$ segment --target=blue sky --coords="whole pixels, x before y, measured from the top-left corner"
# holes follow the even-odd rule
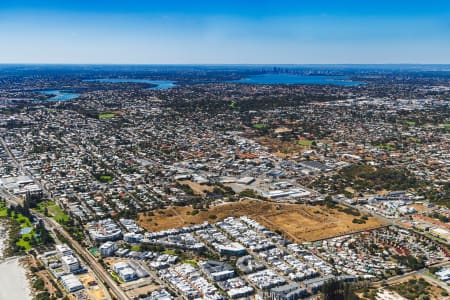
[[[237,1],[199,0],[171,1],[103,0],[99,1],[41,0],[0,0],[0,63],[83,63],[152,64],[274,64],[353,63],[450,63],[450,0],[409,1],[399,0],[339,0],[331,1],[319,0]]]

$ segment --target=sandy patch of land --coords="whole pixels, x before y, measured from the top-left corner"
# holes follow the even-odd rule
[[[409,207],[414,207],[418,212],[422,212],[428,210],[428,208],[422,204],[419,204],[416,203],[411,205],[407,206]]]
[[[424,290],[427,290],[429,294],[430,300],[446,300],[450,299],[450,297],[446,296],[442,296],[441,292],[445,291],[445,290],[431,281],[428,277],[423,274],[419,274],[418,276],[416,275],[412,275],[396,280],[388,282],[390,286],[394,286],[394,287],[402,283],[404,283],[412,279],[417,280],[419,280],[419,278],[422,278],[430,284],[428,287],[424,288]]]
[[[181,184],[185,184],[189,186],[194,192],[194,193],[199,195],[204,196],[206,192],[210,192],[213,191],[214,187],[215,186],[203,185],[192,181],[186,180],[182,180],[184,181],[177,181]]]
[[[377,299],[390,300],[407,300],[407,299],[399,295],[398,293],[391,291],[383,289],[380,289],[377,293]],[[362,296],[361,294],[360,296]]]
[[[154,291],[161,289],[161,286],[155,284],[151,284],[143,283],[142,286],[137,287],[133,289],[126,291],[127,295],[132,299],[138,299],[139,296],[142,295],[148,294]],[[146,279],[147,283],[149,280],[150,279]]]
[[[305,149],[309,149],[311,147],[308,145],[300,145],[293,141],[282,141],[281,139],[273,138],[266,136],[262,136],[264,137],[259,137],[255,138],[255,141],[264,146],[271,148],[272,152],[275,156],[283,158],[288,157],[297,156],[301,154]]]
[[[31,292],[24,268],[17,257],[12,259],[8,259],[0,264],[0,299],[30,300],[32,299]]]
[[[93,275],[89,273],[87,273],[82,275],[78,276],[79,280],[80,280],[85,288],[87,295],[89,295],[89,299],[98,300],[102,300],[107,298],[105,292],[97,283]]]
[[[348,233],[376,228],[384,225],[382,222],[374,218],[370,218],[365,224],[355,224],[351,221],[357,217],[323,206],[313,206],[293,204],[282,204],[253,200],[246,200],[241,202],[229,203],[213,207],[207,210],[198,210],[196,215],[191,214],[195,210],[191,207],[171,207],[161,210],[153,211],[153,216],[146,214],[140,214],[139,219],[139,224],[146,229],[152,231],[158,231],[173,228],[178,228],[195,224],[200,224],[206,221],[213,222],[221,220],[230,217],[249,216],[272,230],[280,230],[290,239],[298,242],[318,240]]]

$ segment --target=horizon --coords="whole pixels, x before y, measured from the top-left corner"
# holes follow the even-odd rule
[[[405,65],[450,64],[450,3],[442,0],[434,1],[432,5],[421,1],[409,1],[401,0],[394,3],[384,0],[373,3],[363,3],[353,0],[336,2],[323,0],[313,2],[285,0],[279,1],[260,1],[257,6],[251,1],[222,1],[212,2],[199,0],[186,3],[182,1],[147,1],[131,0],[124,3],[118,0],[80,1],[31,0],[17,1],[6,0],[0,3],[0,39],[7,41],[0,46],[0,64],[160,65],[356,65],[360,64]]]
[[[41,63],[37,62],[9,63],[4,63],[0,62],[0,66],[30,66],[28,65],[37,66],[201,66],[205,67],[222,66],[271,66],[284,66],[289,67],[312,66],[324,66],[328,67],[341,66],[450,66],[450,63],[316,63],[312,64],[308,63],[282,63],[278,64],[274,63],[251,63],[247,64],[227,63],[156,63]]]

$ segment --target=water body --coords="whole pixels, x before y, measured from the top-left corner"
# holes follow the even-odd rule
[[[75,99],[79,97],[80,95],[81,94],[66,91],[62,90],[43,90],[45,91],[40,91],[40,93],[50,95],[54,95],[53,97],[49,98],[46,100],[44,101],[66,101]]]
[[[331,76],[309,75],[282,74],[281,74],[271,74],[256,75],[251,76],[242,79],[231,81],[236,83],[257,84],[308,84],[327,85],[350,86],[356,86],[364,83],[361,82],[352,81],[346,76]]]
[[[148,88],[148,90],[163,90],[171,88],[177,85],[173,82],[175,81],[163,80],[158,80],[136,79],[123,79],[117,78],[119,79],[109,78],[105,78],[103,79],[95,79],[83,80],[86,82],[95,82],[116,83],[140,83],[156,85],[155,87]]]

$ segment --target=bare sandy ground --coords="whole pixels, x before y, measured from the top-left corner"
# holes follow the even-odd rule
[[[240,202],[228,203],[218,206],[211,207],[207,210],[198,210],[196,214],[192,214],[194,208],[190,207],[171,207],[153,212],[153,216],[140,214],[139,223],[143,228],[152,231],[166,230],[172,228],[178,228],[195,224],[200,224],[205,221],[214,222],[230,217],[249,216],[262,224],[272,230],[280,230],[292,240],[296,242],[312,241],[375,228],[386,225],[372,217],[364,224],[356,224],[352,222],[355,217],[335,209],[328,208],[325,206],[313,206],[294,204],[281,205],[281,204],[252,200],[246,200]]]
[[[18,300],[32,300],[31,291],[26,276],[25,269],[21,265],[18,258],[12,258],[0,263],[0,300],[7,300],[11,299]]]

